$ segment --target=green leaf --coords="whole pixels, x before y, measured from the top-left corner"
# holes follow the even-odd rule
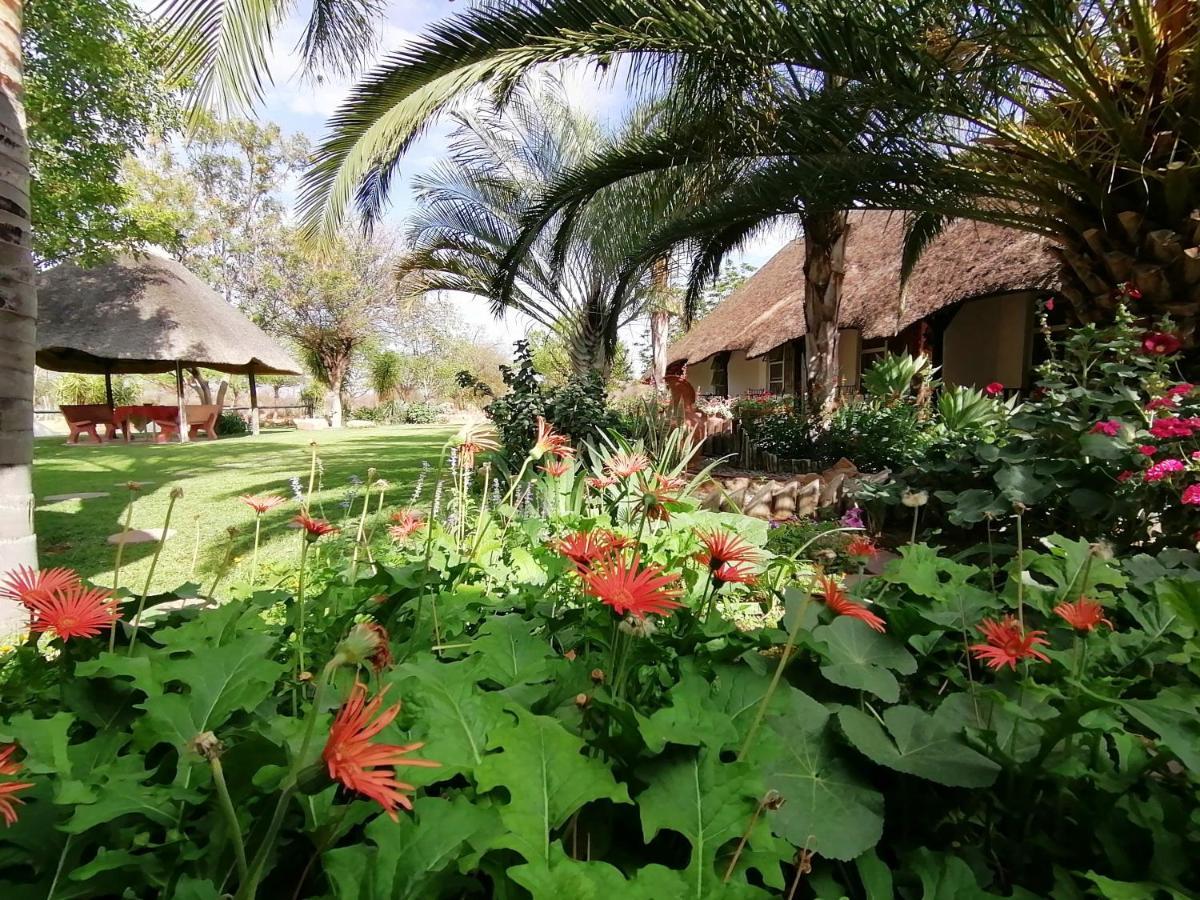
[[[885,634],[880,634],[861,621],[840,615],[830,625],[820,626],[813,631],[813,639],[826,644],[826,664],[819,667],[823,676],[835,684],[854,689],[869,691],[890,704],[899,700],[899,684],[889,669],[908,676],[917,670],[916,660],[899,642]]]
[[[650,786],[637,797],[645,842],[651,842],[663,828],[677,832],[689,841],[692,851],[689,863],[685,870],[686,890],[677,897],[708,898],[722,879],[716,868],[717,853],[726,842],[738,839],[748,825],[761,795],[761,781],[746,763],[722,763],[717,752],[703,749],[687,751],[661,760],[640,774]]]
[[[25,712],[14,716],[0,728],[0,743],[18,742],[24,753],[23,766],[32,774],[55,774],[61,777],[69,777],[73,770],[68,752],[68,732],[75,719],[70,713],[60,712],[47,719],[35,719],[32,713]]]
[[[1195,774],[1200,774],[1200,709],[1192,691],[1181,689],[1168,689],[1161,692],[1152,700],[1121,700],[1121,706],[1140,723],[1158,735],[1163,745],[1177,756],[1182,763]]]
[[[1118,459],[1125,455],[1129,452],[1122,441],[1107,435],[1096,433],[1088,433],[1080,436],[1079,441],[1079,451],[1082,456],[1106,460]]]
[[[996,474],[995,480],[1007,501],[1035,505],[1053,489],[1053,482],[1038,478],[1031,467],[1018,464],[1004,468]]]
[[[669,692],[670,705],[655,712],[649,717],[638,716],[639,728],[649,750],[656,754],[662,752],[668,742],[688,746],[708,746],[718,750],[737,741],[738,733],[732,718],[721,709],[720,701],[716,694],[716,686],[701,674],[692,660],[686,658],[681,665],[680,679]],[[767,681],[747,672],[744,668],[732,670],[726,678],[725,689],[729,690],[729,682],[738,678],[732,672],[741,672],[762,683],[764,692]],[[760,699],[763,693],[759,691],[756,699]]]
[[[379,815],[364,829],[367,842],[327,851],[322,858],[336,897],[357,900],[410,900],[441,895],[437,888],[446,871],[471,866],[472,849],[489,844],[502,830],[496,810],[458,794],[452,799],[422,797],[415,799],[413,813],[394,822],[387,816]]]
[[[630,802],[626,787],[616,782],[606,765],[599,760],[583,755],[584,742],[566,730],[556,719],[536,715],[522,708],[514,707],[515,723],[494,728],[487,749],[501,751],[486,756],[476,772],[479,791],[486,792],[502,787],[508,792],[509,802],[500,808],[500,816],[509,833],[497,844],[516,850],[528,861],[549,863],[552,833],[565,824],[567,818],[588,802],[604,798],[620,803]]]
[[[863,754],[880,765],[944,785],[963,787],[986,787],[995,782],[1000,766],[964,744],[958,731],[947,727],[916,707],[898,706],[884,710],[883,719],[888,731],[872,716],[853,708],[843,706],[838,712],[838,720],[848,740]]]
[[[508,868],[508,875],[518,884],[527,889],[534,898],[571,898],[575,900],[608,900],[615,897],[652,899],[652,895],[633,892],[619,869],[605,862],[576,860],[567,856],[557,843],[553,846],[552,859],[548,862],[528,863]]]
[[[1107,900],[1146,900],[1164,895],[1171,900],[1189,900],[1190,895],[1178,891],[1165,885],[1147,882],[1132,882],[1118,881],[1099,874],[1093,871],[1088,871],[1082,875],[1094,885],[1099,896]]]
[[[975,567],[961,564],[940,555],[936,549],[924,544],[908,544],[899,548],[900,558],[891,562],[880,577],[887,582],[904,586],[912,593],[935,600],[948,601],[955,599],[957,591],[979,572]]]
[[[175,900],[220,900],[222,894],[211,882],[184,875],[180,879],[175,888],[174,895]]]
[[[428,783],[447,780],[461,773],[471,774],[483,760],[490,732],[494,727],[508,721],[499,696],[476,687],[475,668],[470,662],[440,663],[430,655],[397,669],[396,677],[407,712],[413,715],[415,722],[413,737],[426,743],[441,764],[440,768],[419,771],[430,773]]]
[[[785,801],[781,807],[769,814],[772,830],[795,846],[808,848],[827,858],[842,860],[853,859],[876,844],[882,835],[884,798],[846,764],[829,729],[829,713],[821,708],[822,715],[803,715],[798,705],[786,715],[772,716],[751,761],[763,766],[766,786],[779,792]]]
[[[546,641],[531,635],[529,622],[516,614],[493,617],[482,627],[472,646],[476,680],[494,682],[503,687],[509,687],[517,684],[544,680],[548,675],[548,664],[552,654]]]
[[[1181,620],[1200,632],[1200,581],[1177,578],[1165,578],[1155,583],[1154,587],[1157,598],[1175,612]]]
[[[872,849],[856,858],[855,863],[859,875],[866,893],[866,900],[892,900],[895,896],[891,871],[885,863],[881,861],[876,853]]]
[[[922,848],[908,857],[908,866],[920,878],[923,891],[922,900],[1000,900],[1000,896],[986,891],[980,888],[970,867],[964,860],[944,853],[938,853]]]

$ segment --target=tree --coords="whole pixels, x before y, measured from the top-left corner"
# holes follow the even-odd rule
[[[392,272],[397,258],[391,244],[385,237],[368,238],[355,234],[344,234],[333,248],[316,249],[306,243],[297,232],[288,232],[281,253],[268,263],[272,273],[255,296],[250,311],[261,326],[291,341],[299,350],[314,376],[327,388],[326,400],[334,428],[342,425],[343,399],[357,355],[379,336],[380,324],[391,318],[396,300]]]
[[[496,317],[515,309],[563,338],[574,372],[596,369],[607,376],[616,349],[618,329],[638,313],[648,292],[637,279],[621,278],[630,246],[627,235],[636,229],[639,210],[615,193],[599,198],[588,216],[578,218],[570,232],[557,241],[534,241],[522,252],[512,274],[512,289],[501,295],[496,292],[497,262],[510,253],[520,223],[543,185],[603,146],[607,140],[596,122],[568,104],[559,81],[547,77],[539,85],[518,91],[501,111],[489,108],[457,114],[448,159],[416,182],[419,209],[409,224],[408,235],[412,247],[399,268],[405,295],[420,296],[439,291],[458,291],[489,299]]]
[[[21,41],[26,63],[24,99],[29,126],[32,182],[31,196],[35,254],[45,264],[72,258],[87,263],[97,262],[113,252],[159,237],[151,222],[142,222],[127,209],[127,190],[118,178],[125,158],[143,147],[149,135],[169,131],[175,120],[174,99],[166,89],[156,65],[150,22],[129,0],[26,0]]]

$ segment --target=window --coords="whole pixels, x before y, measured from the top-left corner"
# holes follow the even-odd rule
[[[786,389],[785,372],[785,362],[786,346],[782,346],[770,351],[767,357],[767,389],[770,394],[780,395],[784,394]]]
[[[730,355],[727,351],[714,356],[711,366],[712,393],[719,397],[729,397],[728,374],[728,365]]]

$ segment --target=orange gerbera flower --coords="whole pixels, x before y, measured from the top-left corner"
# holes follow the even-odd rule
[[[409,509],[404,509],[392,514],[391,519],[394,524],[389,527],[389,534],[394,541],[404,541],[424,525],[423,517],[416,511]]]
[[[396,779],[395,766],[439,767],[439,763],[427,760],[409,758],[405,755],[421,748],[423,743],[403,745],[377,744],[370,741],[393,721],[401,708],[399,702],[378,715],[387,689],[368,703],[366,699],[367,687],[356,680],[350,696],[335,718],[322,754],[330,776],[347,788],[379,803],[394,821],[399,820],[395,812],[399,806],[411,811],[412,805],[407,792],[413,792],[415,788]]]
[[[683,593],[682,589],[675,586],[680,576],[676,574],[664,575],[662,567],[650,565],[640,569],[640,554],[634,554],[631,563],[627,563],[622,555],[612,552],[583,574],[585,591],[613,609],[616,614],[623,616],[629,613],[643,620],[647,614],[668,615],[671,609],[683,606],[674,599]]]
[[[657,475],[653,481],[642,481],[642,501],[645,508],[645,513],[648,518],[666,522],[670,521],[670,511],[668,504],[678,502],[679,498],[672,493],[675,489],[669,480]]]
[[[573,462],[568,458],[549,459],[544,465],[540,467],[541,471],[550,476],[556,478],[566,476],[573,468]]]
[[[872,539],[863,535],[859,535],[851,539],[847,545],[845,551],[847,555],[863,559],[868,559],[876,555],[878,551],[877,547]]]
[[[615,478],[604,476],[591,476],[586,479],[587,485],[597,490],[603,490],[613,486],[617,483]]]
[[[337,532],[339,528],[326,521],[314,518],[302,513],[293,518],[292,522],[303,528],[306,533],[306,539],[313,542],[325,535]]]
[[[750,566],[744,564],[730,563],[725,563],[713,572],[713,580],[718,586],[728,583],[754,584],[757,579],[757,575]]]
[[[467,426],[460,434],[459,452],[461,465],[466,469],[474,469],[476,454],[499,450],[499,443],[495,440],[493,431],[485,425],[476,424]]]
[[[80,585],[80,578],[74,571],[62,567],[44,570],[36,570],[26,566],[19,566],[14,570],[9,572],[4,581],[0,583],[0,598],[20,603],[35,612],[38,603],[53,593]]]
[[[1064,602],[1056,606],[1053,611],[1063,619],[1073,628],[1079,631],[1090,632],[1102,623],[1112,630],[1114,626],[1111,621],[1103,616],[1103,608],[1100,604],[1081,596],[1075,603]]]
[[[817,589],[814,593],[821,596],[826,606],[836,614],[861,620],[874,630],[881,633],[886,631],[885,621],[864,606],[851,600],[842,587],[835,578],[823,574],[817,581]]]
[[[594,532],[598,537],[598,539],[603,539],[605,546],[608,551],[627,549],[638,545],[638,540],[632,536],[615,532],[607,529],[598,529]]]
[[[117,620],[117,601],[110,590],[77,586],[60,590],[36,600],[36,618],[31,627],[35,631],[43,632],[50,631],[63,640],[79,637],[93,637],[110,626]]]
[[[8,826],[14,825],[18,818],[15,805],[23,804],[23,800],[14,795],[18,792],[33,786],[33,782],[0,782],[0,815]],[[11,776],[19,775],[23,768],[20,764],[11,759],[18,746],[14,743],[6,746],[0,750],[0,775]]]
[[[264,495],[242,495],[239,499],[244,503],[249,506],[259,515],[263,514],[276,507],[284,503],[285,499],[277,495],[271,494]]]
[[[1049,658],[1036,649],[1036,645],[1048,645],[1047,641],[1043,639],[1044,631],[1023,631],[1017,620],[1012,617],[1007,617],[1000,621],[986,619],[976,627],[985,637],[986,643],[972,645],[970,649],[972,654],[992,669],[999,669],[1006,665],[1015,671],[1017,662],[1026,658],[1036,658],[1045,662],[1050,662]]]
[[[728,530],[716,529],[710,531],[697,531],[696,536],[705,549],[695,557],[699,562],[715,572],[728,564],[756,562],[760,556],[757,549],[745,543],[739,536]]]
[[[580,573],[587,571],[593,562],[604,554],[610,546],[607,533],[598,531],[583,532],[577,531],[567,534],[555,540],[551,545],[553,549],[573,562]]]
[[[569,446],[568,438],[554,430],[553,426],[546,422],[543,417],[537,416],[537,436],[530,454],[532,458],[537,459],[548,453],[555,455],[560,459],[565,459],[573,457],[575,450]]]
[[[604,468],[609,475],[618,478],[629,478],[649,468],[650,462],[647,456],[641,452],[631,452],[622,450],[613,454]]]

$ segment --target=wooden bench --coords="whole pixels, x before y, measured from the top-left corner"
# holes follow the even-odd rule
[[[82,434],[90,435],[97,444],[113,438],[117,427],[112,410],[105,404],[79,404],[75,405],[59,405],[70,431],[68,443],[77,444]],[[107,433],[102,437],[96,429],[103,424]]]
[[[189,437],[196,440],[202,431],[208,439],[216,439],[216,424],[221,412],[221,406],[217,404],[210,405],[189,405],[185,407]],[[161,429],[161,436],[163,440],[172,440],[178,438],[178,414],[167,420],[154,419]]]

